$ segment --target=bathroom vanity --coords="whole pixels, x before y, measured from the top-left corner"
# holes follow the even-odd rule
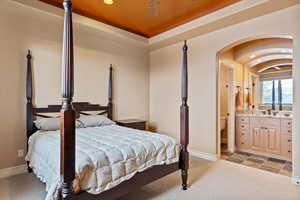
[[[292,117],[278,116],[259,115],[247,114],[237,114],[236,119],[236,144],[237,150],[275,158],[287,160],[292,160]]]

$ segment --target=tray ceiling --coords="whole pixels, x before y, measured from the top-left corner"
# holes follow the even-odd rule
[[[105,4],[103,0],[72,0],[75,13],[85,16],[110,25],[135,33],[148,38],[161,33],[197,18],[203,16],[240,1],[241,0],[160,0],[156,10],[157,14],[156,16],[151,16],[149,10],[149,0],[114,0],[114,4],[110,5]],[[40,1],[62,8],[62,4],[63,0],[40,0]]]

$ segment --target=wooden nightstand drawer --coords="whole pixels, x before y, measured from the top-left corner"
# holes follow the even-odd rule
[[[129,119],[125,120],[118,120],[116,121],[117,125],[124,126],[130,128],[132,128],[142,130],[146,130],[146,121],[142,120],[134,119]]]

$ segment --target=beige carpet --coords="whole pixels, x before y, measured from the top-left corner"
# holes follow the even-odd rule
[[[180,187],[180,173],[175,173],[142,188],[133,194],[132,193],[118,200],[300,200],[300,188],[292,184],[289,177],[268,172],[257,169],[231,163],[227,161],[221,160],[214,163],[198,159],[192,159],[191,163],[190,178],[190,188],[186,191],[182,191]],[[44,185],[40,182],[31,174],[26,174],[0,180],[0,200],[43,200],[45,194],[44,189]]]

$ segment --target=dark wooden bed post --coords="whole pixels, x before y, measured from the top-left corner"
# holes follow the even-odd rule
[[[108,93],[108,112],[107,114],[109,119],[113,120],[113,105],[112,101],[113,95],[113,83],[112,72],[113,70],[112,65],[111,63],[109,70],[109,78]]]
[[[186,190],[187,188],[188,171],[189,165],[189,155],[187,147],[188,147],[189,141],[189,108],[187,103],[188,97],[188,73],[187,56],[187,52],[188,48],[185,40],[183,48],[183,57],[182,74],[181,93],[181,97],[182,103],[180,109],[180,141],[181,145],[180,160],[180,168],[182,172],[182,186],[183,190]]]
[[[61,167],[61,199],[70,199],[73,193],[72,183],[75,178],[75,122],[76,114],[74,109],[72,103],[74,92],[74,66],[73,43],[72,13],[72,5],[71,0],[64,0],[63,6],[65,11],[64,15],[64,26],[63,41],[62,64],[62,95],[63,99],[61,113]]]
[[[30,50],[28,50],[27,59],[27,67],[26,86],[26,94],[27,102],[26,111],[26,115],[27,121],[26,119],[27,124],[26,125],[27,135],[27,139],[30,137],[33,131],[33,101],[32,103],[33,94],[32,81],[33,83],[32,76],[32,71],[31,60],[32,58]],[[32,171],[33,170],[29,167],[29,163],[27,161],[27,169],[30,174]],[[28,149],[28,140],[27,142],[27,151]]]

